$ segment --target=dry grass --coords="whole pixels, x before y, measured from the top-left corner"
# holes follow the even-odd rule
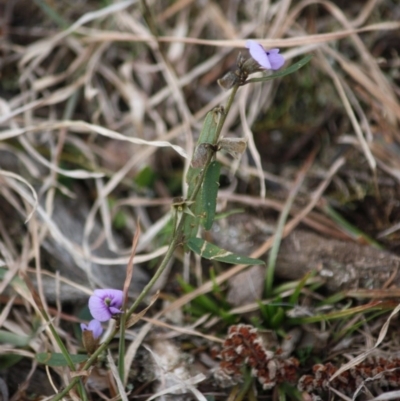
[[[394,1],[324,1],[256,0],[251,2],[178,0],[174,2],[148,1],[154,25],[153,33],[145,21],[139,1],[103,2],[103,8],[93,1],[51,2],[7,1],[2,10],[0,109],[0,267],[5,271],[0,286],[1,301],[0,328],[27,342],[23,346],[0,341],[0,355],[19,355],[32,362],[35,371],[34,353],[46,351],[58,352],[58,346],[38,310],[46,309],[72,354],[80,347],[68,321],[78,321],[67,305],[86,298],[101,280],[92,265],[111,266],[128,264],[131,240],[139,219],[142,233],[137,245],[133,283],[140,268],[151,273],[150,263],[166,252],[165,230],[169,221],[169,206],[173,197],[185,192],[183,175],[206,113],[228,97],[215,82],[232,67],[247,38],[257,38],[267,47],[281,47],[288,64],[296,57],[313,52],[314,58],[307,67],[282,82],[244,86],[240,91],[225,124],[223,135],[248,138],[248,153],[239,162],[220,156],[230,183],[220,194],[219,212],[227,211],[238,205],[254,210],[281,211],[289,195],[300,201],[291,210],[292,219],[282,228],[284,237],[302,223],[330,238],[350,239],[351,235],[323,213],[325,203],[336,197],[335,205],[372,198],[382,212],[373,222],[359,226],[394,252],[398,252],[400,210],[398,202],[400,175],[399,149],[400,97],[400,6]],[[212,283],[192,259],[178,254],[176,262],[156,287],[166,290],[154,313],[137,332],[128,332],[127,360],[131,365],[143,340],[154,330],[165,337],[182,334],[188,340],[200,336],[208,346],[227,330],[206,317],[190,324],[182,307],[200,294],[206,294],[245,268],[237,265],[219,273]],[[59,197],[78,199],[85,206],[83,219],[76,212],[81,232],[70,232],[57,205]],[[198,285],[195,291],[182,296],[177,295],[173,274],[180,272],[189,278],[195,270]],[[71,380],[65,368],[47,369],[55,391]],[[276,239],[265,235],[250,252],[255,258],[265,255]],[[56,272],[59,251],[77,267],[70,275]],[[116,390],[109,384],[108,389],[92,386],[94,399],[112,397]],[[142,188],[134,179],[148,166],[154,174]],[[24,386],[17,392],[14,379],[7,375],[15,399],[25,399]],[[188,388],[196,399],[203,399],[193,382]],[[29,279],[36,281],[37,295],[26,284]],[[62,286],[66,285],[77,298],[69,299]],[[112,377],[100,369],[103,379],[112,384]],[[218,399],[227,399],[229,393],[219,389]],[[123,227],[116,230],[116,219],[123,217]],[[361,212],[354,225],[367,217]],[[141,394],[136,389],[127,399]],[[251,302],[242,313],[255,307]],[[301,178],[293,169],[304,171]],[[373,327],[370,339],[378,334]],[[19,384],[23,384],[31,364]],[[51,386],[40,395],[50,394]],[[130,290],[136,294],[140,284]],[[97,248],[108,250],[97,254]]]

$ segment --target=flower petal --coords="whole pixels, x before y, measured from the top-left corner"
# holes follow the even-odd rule
[[[101,335],[103,331],[103,329],[100,322],[98,320],[94,319],[87,324],[82,323],[80,326],[81,326],[82,331],[91,331],[92,333],[93,339],[98,339]]]
[[[123,291],[119,290],[111,289],[95,289],[93,295],[89,299],[89,308],[91,313],[93,317],[101,322],[111,319],[114,314],[120,313],[123,301]]]
[[[114,306],[117,307],[121,307],[123,302],[123,291],[114,289],[97,289],[94,291],[94,295],[98,296],[104,300],[109,299],[109,304]]]
[[[101,322],[107,321],[107,320],[111,319],[112,315],[104,301],[103,298],[101,298],[96,295],[92,295],[89,299],[88,305],[89,307],[90,312],[94,319],[96,319]]]
[[[96,339],[98,339],[101,335],[103,331],[100,321],[94,319],[90,321],[88,326],[89,330],[91,330],[93,334],[93,338]]]
[[[279,49],[271,49],[266,52],[269,59],[269,61],[271,65],[271,69],[273,70],[277,70],[281,68],[285,62],[285,60],[281,54],[279,54]]]
[[[251,57],[262,67],[266,69],[271,69],[271,64],[266,52],[262,46],[258,43],[252,40],[248,40],[247,42],[246,40],[246,46],[249,50]]]
[[[116,308],[112,306],[110,306],[109,308],[109,312],[110,311],[112,315],[119,314],[122,312],[120,308]]]

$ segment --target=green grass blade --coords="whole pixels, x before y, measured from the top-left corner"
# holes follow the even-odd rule
[[[349,222],[334,209],[326,203],[322,208],[325,214],[326,214],[333,220],[349,235],[354,239],[359,241],[360,239],[370,245],[378,249],[383,249],[382,245],[381,245],[359,229],[353,225]]]
[[[213,260],[226,263],[233,264],[253,265],[266,264],[261,260],[235,254],[231,252],[225,250],[200,238],[190,238],[187,242],[188,247],[194,252],[199,255],[206,259]]]
[[[50,366],[57,367],[64,366],[68,366],[68,362],[65,357],[63,353],[56,353],[45,352],[41,353],[37,353],[34,358],[40,363]],[[81,363],[88,359],[88,355],[78,354],[69,354],[70,358],[74,364]]]
[[[276,73],[258,78],[249,79],[246,83],[261,82],[263,82],[282,77],[293,73],[301,68],[305,65],[312,59],[312,55],[308,55],[303,58],[299,61],[293,64],[289,67],[288,68]]]

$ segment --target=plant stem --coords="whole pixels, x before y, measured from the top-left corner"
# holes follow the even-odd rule
[[[125,383],[124,359],[125,355],[125,331],[126,317],[125,308],[124,313],[121,314],[120,319],[120,331],[118,359],[118,369],[120,378],[122,383]]]
[[[82,369],[81,370],[83,371],[88,370],[90,366],[94,363],[100,354],[101,353],[105,350],[108,345],[115,336],[118,330],[118,329],[114,328],[114,329],[107,338],[91,356],[86,362]],[[71,381],[62,391],[53,397],[52,401],[58,401],[62,399],[78,382],[81,379],[78,377],[74,377]]]
[[[49,324],[49,328],[61,351],[71,371],[76,371],[75,365],[73,362],[67,349],[56,330],[52,322],[47,313],[42,305],[41,305],[39,309],[45,321]],[[80,396],[83,401],[87,401],[88,400],[86,392],[83,384],[80,377],[76,382],[79,383],[78,390]]]
[[[149,282],[144,288],[141,293],[129,309],[126,314],[126,318],[129,318],[134,311],[140,303],[145,297],[151,289],[155,283],[161,275],[166,267],[180,241],[182,229],[182,222],[185,216],[182,216],[181,222],[178,226],[174,237],[160,265],[154,275]]]
[[[223,113],[218,125],[217,130],[217,137],[219,138],[222,128],[225,122],[226,118],[233,103],[234,98],[239,88],[239,84],[235,84],[232,89],[231,93],[228,99],[227,103],[225,107],[224,113]]]

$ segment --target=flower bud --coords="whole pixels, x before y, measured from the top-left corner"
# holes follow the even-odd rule
[[[82,334],[82,340],[84,347],[89,354],[93,354],[96,349],[98,348],[100,337],[103,331],[101,324],[98,320],[92,319],[88,325],[84,324],[81,324]]]

